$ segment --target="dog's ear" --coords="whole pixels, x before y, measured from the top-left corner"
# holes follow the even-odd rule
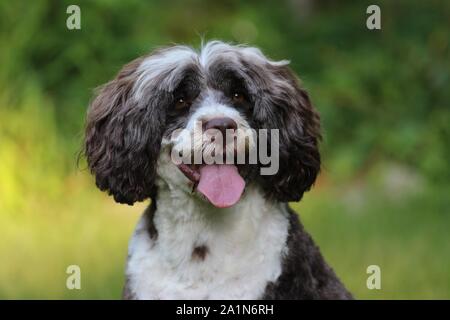
[[[320,131],[320,117],[312,105],[306,91],[300,87],[297,77],[284,63],[277,64],[272,63],[265,67],[269,74],[265,80],[267,87],[262,93],[257,100],[254,117],[263,127],[270,129],[279,129],[279,171],[271,176],[261,176],[265,190],[269,196],[273,197],[280,201],[297,201],[301,199],[304,192],[309,190],[318,175],[320,168],[320,156],[318,143],[321,138]],[[277,147],[275,143],[270,147]]]
[[[85,154],[90,170],[94,174],[98,188],[109,193],[118,203],[132,204],[137,201],[141,201],[154,196],[156,191],[154,182],[156,173],[156,162],[159,154],[164,126],[165,117],[164,100],[169,99],[163,91],[153,90],[151,94],[135,97],[134,90],[135,83],[139,77],[138,69],[144,58],[139,58],[124,66],[115,79],[102,86],[89,108],[87,118],[85,140]]]

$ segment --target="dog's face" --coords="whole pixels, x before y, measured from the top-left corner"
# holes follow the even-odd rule
[[[319,117],[313,108],[305,91],[299,87],[297,80],[284,61],[276,62],[267,59],[258,49],[240,46],[233,46],[216,41],[206,44],[199,54],[189,47],[177,46],[159,50],[148,56],[140,58],[126,65],[113,80],[102,87],[90,107],[87,119],[85,150],[89,166],[96,179],[97,186],[113,195],[116,201],[129,204],[157,196],[156,179],[162,179],[187,192],[193,192],[217,207],[228,207],[239,201],[246,185],[253,183],[259,185],[267,196],[279,201],[298,201],[314,182],[320,168],[320,157],[318,148],[319,132]],[[261,159],[260,150],[266,147],[278,165],[277,170],[267,175],[261,174],[261,169],[269,165]],[[277,128],[276,141],[270,133],[262,136],[258,133]]]

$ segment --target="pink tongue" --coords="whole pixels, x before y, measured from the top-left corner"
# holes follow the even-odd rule
[[[243,192],[245,186],[245,182],[239,174],[236,166],[232,165],[220,164],[222,165],[205,165],[200,168],[200,180],[197,187],[197,191],[201,192],[213,205],[219,208],[224,208],[232,206],[238,202]]]

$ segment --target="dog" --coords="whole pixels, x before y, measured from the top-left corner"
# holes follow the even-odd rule
[[[100,87],[88,109],[84,150],[89,168],[95,178],[97,187],[113,196],[116,202],[128,204],[152,199],[138,223],[130,242],[126,270],[126,281],[123,293],[123,299],[352,299],[351,295],[324,260],[319,250],[300,222],[298,216],[287,204],[291,201],[299,201],[314,183],[320,169],[320,118],[294,73],[288,67],[289,60],[272,61],[257,48],[211,40],[197,51],[187,46],[177,45],[156,50],[125,65],[113,80]],[[273,174],[261,174],[269,165],[262,162],[258,154],[256,161],[236,164],[220,162],[229,154],[232,160],[242,154],[246,160],[251,152],[265,147],[270,148],[270,155],[277,154],[278,168]],[[194,157],[182,155],[190,151],[203,153],[211,149],[215,162],[188,163]],[[245,139],[235,139],[246,130],[261,131],[276,130],[277,136],[248,134]],[[235,135],[231,142],[214,138],[231,131]],[[173,160],[174,156],[184,157],[180,164]],[[202,137],[209,131],[213,132],[206,141]]]

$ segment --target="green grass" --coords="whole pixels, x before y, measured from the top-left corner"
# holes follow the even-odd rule
[[[82,298],[119,298],[123,281],[123,268],[127,252],[127,242],[139,213],[144,206],[131,207],[117,205],[108,197],[95,189],[92,179],[88,176],[87,172],[76,168],[76,156],[79,142],[60,138],[56,128],[52,105],[42,97],[39,90],[25,87],[24,100],[13,100],[5,89],[0,95],[0,118],[8,120],[0,122],[0,232],[1,236],[0,253],[2,260],[0,267],[0,298],[6,299],[63,298],[73,299]],[[81,266],[82,290],[66,290],[66,268],[73,264]]]
[[[106,299],[120,298],[128,240],[139,212],[143,206],[133,208],[114,204],[110,199],[89,187],[90,181],[83,175],[71,177],[64,187],[65,191],[58,200],[48,203],[44,201],[31,203],[21,212],[8,216],[0,215],[0,230],[3,240],[0,245],[0,255],[4,258],[0,268],[0,298],[52,299],[56,298],[71,299],[85,298]],[[73,264],[81,266],[81,290],[66,290],[66,267]]]

